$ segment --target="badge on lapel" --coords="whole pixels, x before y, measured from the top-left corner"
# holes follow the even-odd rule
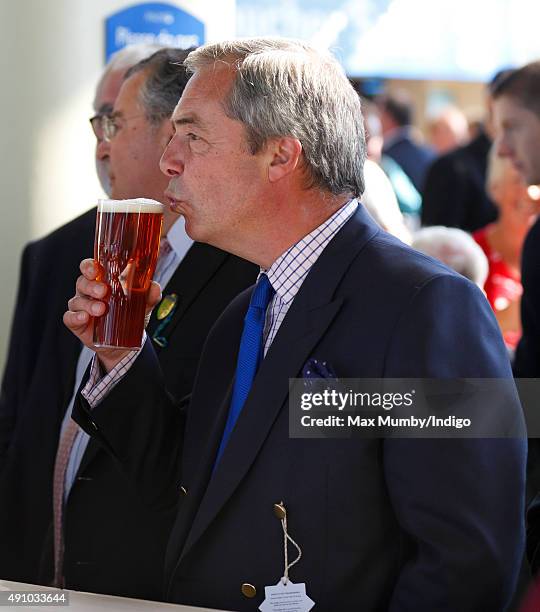
[[[163,348],[168,345],[168,340],[164,334],[164,333],[176,310],[179,302],[179,298],[177,294],[173,293],[165,296],[161,301],[157,307],[156,318],[160,322],[152,335],[152,340],[159,346]]]

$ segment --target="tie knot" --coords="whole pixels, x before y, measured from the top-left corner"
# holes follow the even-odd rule
[[[250,307],[260,308],[261,309],[266,310],[275,292],[269,280],[267,275],[263,273],[259,278],[251,297],[250,303]]]

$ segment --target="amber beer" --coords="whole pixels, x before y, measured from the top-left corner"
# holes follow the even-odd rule
[[[146,299],[155,269],[159,249],[163,207],[160,202],[143,198],[130,200],[98,200],[94,253],[94,257],[99,269],[98,280],[107,284],[109,290],[104,300],[108,306],[104,315],[95,319],[94,332],[94,346],[99,347],[110,347],[132,349],[141,348],[145,316]]]

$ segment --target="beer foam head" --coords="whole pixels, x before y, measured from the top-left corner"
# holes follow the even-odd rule
[[[98,210],[103,213],[163,213],[163,204],[155,200],[144,198],[137,198],[133,199],[118,200],[106,199],[98,199]]]

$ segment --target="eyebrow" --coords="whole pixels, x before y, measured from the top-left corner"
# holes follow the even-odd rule
[[[202,123],[196,114],[192,114],[178,119],[172,119],[172,123],[173,127],[179,127],[185,125],[194,125],[202,129],[203,127]]]
[[[113,105],[109,103],[105,103],[100,106],[97,112],[99,114],[111,114],[113,110]]]

